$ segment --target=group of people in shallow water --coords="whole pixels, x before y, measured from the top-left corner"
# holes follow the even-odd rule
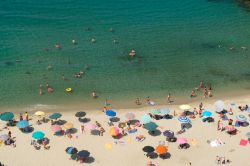
[[[200,83],[199,88],[197,88],[193,89],[190,95],[191,98],[196,97],[197,97],[198,93],[197,95],[198,91],[203,90],[203,94],[204,98],[210,97],[214,96],[212,94],[212,88],[211,84],[208,85],[208,89],[205,85],[204,87],[203,81],[200,81]]]
[[[54,91],[54,90],[47,82],[46,84],[46,88],[48,93],[53,93]],[[41,83],[39,86],[39,95],[40,95],[44,94],[43,90],[43,86]]]

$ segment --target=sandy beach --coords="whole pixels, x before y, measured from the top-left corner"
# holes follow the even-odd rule
[[[50,122],[39,125],[35,124],[38,118],[29,113],[31,117],[30,124],[34,127],[34,131],[41,131],[45,133],[45,137],[50,139],[49,150],[42,149],[36,150],[30,144],[32,137],[32,133],[23,134],[17,127],[9,127],[13,137],[15,137],[16,143],[16,147],[4,145],[0,145],[0,161],[7,166],[30,166],[35,165],[42,166],[46,165],[50,166],[69,165],[98,165],[102,166],[111,165],[121,166],[138,165],[142,166],[147,164],[148,161],[151,161],[157,165],[161,166],[168,165],[176,166],[180,165],[187,166],[191,164],[195,166],[204,165],[209,166],[216,165],[215,160],[217,155],[229,159],[231,163],[225,165],[247,165],[248,161],[246,156],[250,151],[248,147],[240,146],[239,143],[241,139],[247,139],[246,134],[249,130],[248,127],[237,127],[238,134],[231,136],[224,131],[217,131],[217,122],[220,116],[215,113],[214,103],[217,99],[203,100],[204,109],[211,111],[215,120],[213,123],[203,122],[197,115],[195,119],[191,119],[192,128],[188,129],[185,133],[175,136],[187,138],[190,148],[186,149],[178,149],[178,143],[166,142],[165,136],[161,133],[167,130],[171,130],[175,132],[179,131],[181,126],[176,115],[171,119],[152,120],[159,126],[160,133],[153,136],[149,134],[147,130],[141,127],[134,127],[138,130],[135,133],[126,135],[119,139],[115,139],[111,137],[108,131],[109,128],[108,123],[109,118],[100,110],[92,110],[86,111],[86,117],[91,119],[90,123],[97,121],[103,126],[106,131],[103,136],[93,135],[86,128],[83,134],[80,131],[81,124],[75,116],[75,114],[78,110],[73,109],[67,112],[56,111],[62,113],[61,119],[73,123],[74,127],[78,130],[71,139],[64,136],[55,136],[53,131],[51,131],[51,126]],[[125,114],[128,112],[135,112],[136,118],[140,120],[141,116],[153,109],[170,107],[172,116],[174,110],[178,113],[180,113],[179,105],[171,105],[151,106],[135,109],[121,109],[115,110],[120,121],[113,124],[117,127],[120,122],[126,121]],[[243,114],[249,119],[246,112],[242,112],[236,107],[248,104],[250,100],[250,96],[243,96],[224,98],[226,109],[232,107],[234,114],[227,116],[235,121],[236,115]],[[166,159],[157,158],[153,159],[147,158],[145,154],[142,150],[143,147],[148,145],[154,147],[158,145],[160,141],[165,141],[165,146],[167,146],[170,157]],[[91,153],[87,163],[81,163],[69,159],[70,155],[65,152],[66,147],[75,147],[79,150],[87,150]],[[207,142],[207,140],[219,139],[226,144],[218,147],[211,147]],[[184,103],[192,106],[191,111],[195,106],[197,109],[200,102],[196,101],[191,103]],[[141,142],[136,141],[137,135],[143,135],[147,138]],[[0,135],[9,133],[8,130],[2,128]],[[1,120],[1,129],[6,123]],[[223,120],[225,127],[228,122]],[[46,112],[47,118],[50,113]],[[18,119],[18,115],[14,116]]]

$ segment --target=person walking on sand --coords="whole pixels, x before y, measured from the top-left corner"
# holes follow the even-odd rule
[[[81,125],[80,128],[82,135],[84,131],[85,133],[84,125]]]
[[[169,105],[170,103],[171,105],[171,96],[169,92],[167,99]]]
[[[27,112],[26,111],[24,117],[25,115],[25,120],[28,121],[29,121],[29,117]]]
[[[205,86],[204,91],[204,98],[206,98],[208,94],[207,89]]]

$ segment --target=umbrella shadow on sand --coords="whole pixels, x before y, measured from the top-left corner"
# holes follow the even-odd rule
[[[94,162],[95,160],[95,158],[91,156],[87,158],[86,158],[84,162],[85,163],[89,164]]]
[[[23,133],[28,134],[34,131],[34,127],[29,126],[21,130],[22,132]]]
[[[68,122],[65,120],[59,120],[55,122],[55,124],[59,125],[63,125]]]
[[[72,129],[68,129],[67,131],[72,134],[76,134],[78,130],[75,128],[70,128]]]
[[[167,152],[168,153],[162,154],[160,154],[159,157],[164,160],[166,159],[170,159],[171,158],[171,154]]]
[[[156,130],[152,131],[148,131],[148,134],[152,136],[157,136],[161,135],[162,132],[159,130]]]
[[[131,120],[129,121],[131,125],[135,125],[136,123],[141,122],[139,120],[135,119],[133,120]]]
[[[155,159],[158,158],[158,154],[154,152],[150,152],[152,153],[147,153],[146,156],[151,159]]]
[[[119,122],[120,120],[120,118],[116,117],[114,117],[109,119],[111,120],[109,121],[114,122]]]
[[[90,122],[91,119],[89,118],[78,118],[79,122],[85,123]]]
[[[96,129],[95,130],[91,130],[91,135],[96,135],[94,136],[100,135],[100,131]]]

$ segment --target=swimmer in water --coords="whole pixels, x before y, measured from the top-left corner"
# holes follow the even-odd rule
[[[48,71],[49,69],[49,71],[53,69],[52,65],[50,63],[47,68]]]
[[[61,49],[61,45],[59,44],[55,44],[55,48],[57,49]]]
[[[92,96],[94,99],[98,97],[97,96],[96,91],[93,91],[92,94]]]
[[[42,95],[43,93],[42,89],[42,85],[40,83],[39,88],[39,95]]]
[[[72,42],[75,46],[77,44],[76,40],[73,39]]]
[[[114,32],[113,28],[111,28],[113,27],[109,28],[109,32]]]
[[[91,40],[92,43],[95,43],[96,41],[95,37],[94,39],[93,37]]]
[[[129,55],[131,58],[135,57],[136,53],[137,52],[133,49],[132,49],[129,54]]]
[[[51,88],[47,82],[46,84],[48,94],[49,93],[53,93],[54,91],[52,87]]]

